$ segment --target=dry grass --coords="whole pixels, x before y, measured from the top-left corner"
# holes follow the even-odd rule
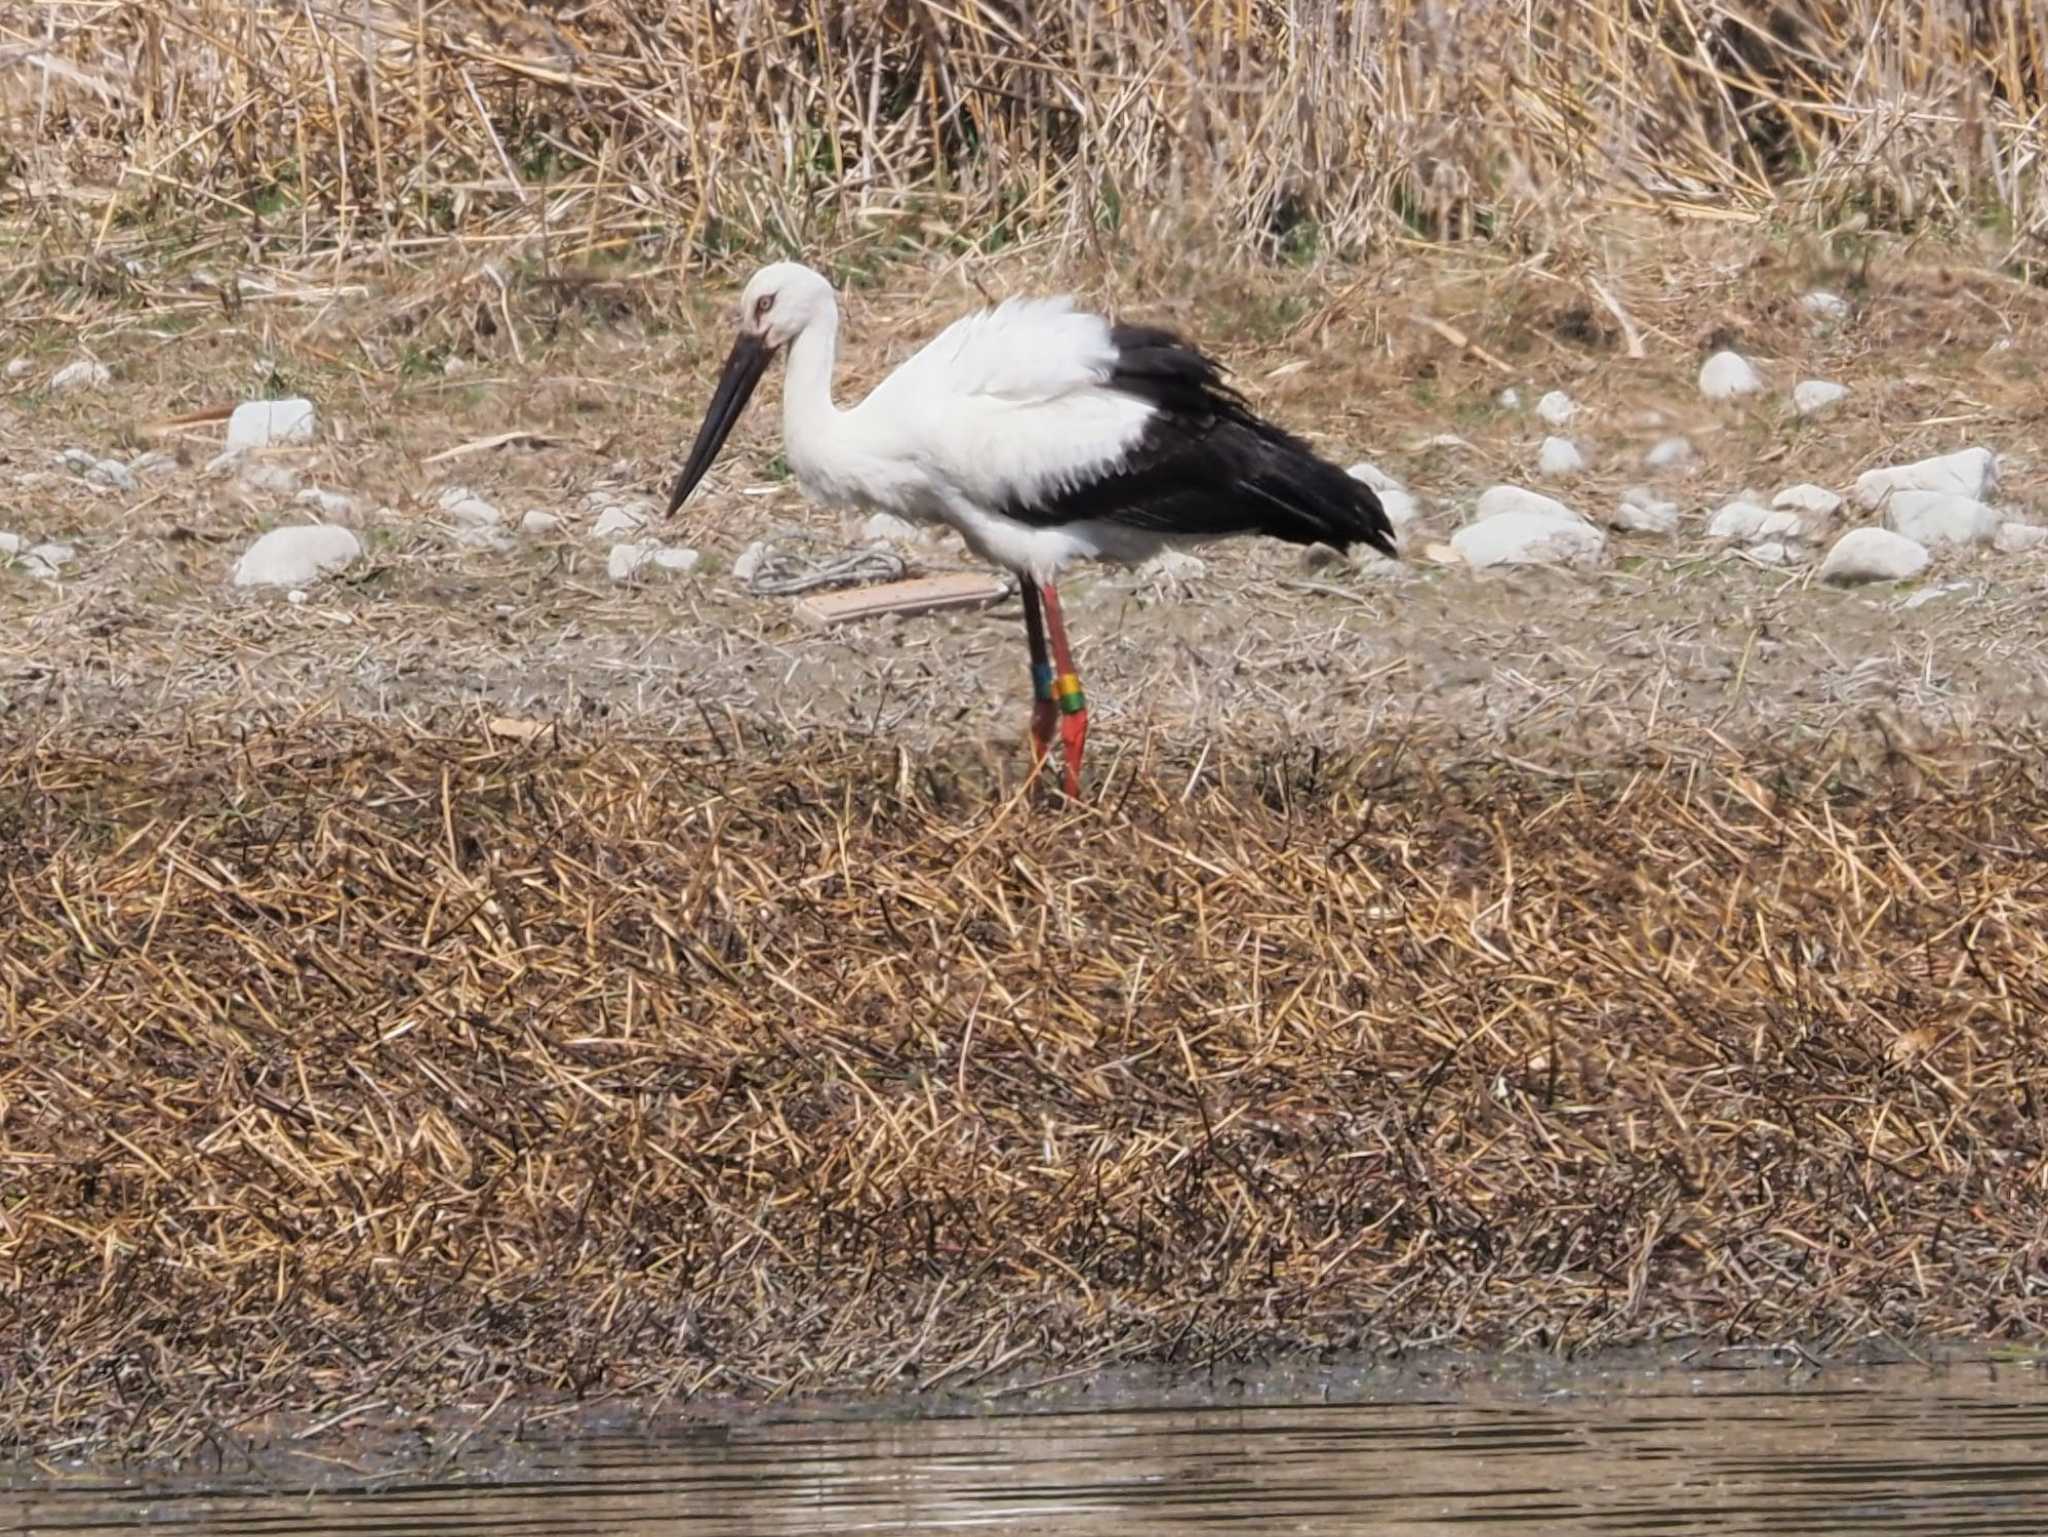
[[[1675,750],[1585,776],[1521,772],[1417,740],[1358,755],[1127,760],[1090,809],[1059,814],[880,750],[745,740],[542,739],[308,723],[227,737],[61,738],[13,747],[1,766],[0,1283],[7,1354],[0,1422],[18,1447],[183,1455],[277,1414],[297,1423],[626,1392],[650,1399],[834,1387],[976,1390],[1013,1373],[1447,1342],[1568,1350],[1687,1334],[1766,1342],[2038,1335],[2044,1320],[2048,969],[2048,793],[2037,742],[1926,765],[1910,791],[1814,780],[1806,766]]]
[[[1389,239],[1504,238],[1526,249],[1578,245],[1587,212],[1653,208],[1694,219],[1750,219],[1772,208],[1900,230],[1998,216],[2012,265],[2037,272],[2048,205],[2048,28],[2038,8],[1973,0],[1806,0],[1770,7],[1741,0],[1391,0],[1381,5],[1137,4],[804,0],[605,0],[568,10],[507,4],[256,4],[211,0],[109,6],[50,1],[14,12],[0,39],[9,156],[0,167],[36,240],[118,256],[175,241],[215,262],[253,246],[271,256],[421,258],[455,246],[555,268],[622,253],[692,263],[790,250],[856,270],[888,254],[969,256],[1020,243],[1069,255],[1203,232],[1220,255],[1356,255]],[[119,285],[123,268],[108,262],[94,279]]]

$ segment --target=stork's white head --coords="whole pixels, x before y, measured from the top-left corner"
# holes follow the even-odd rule
[[[724,365],[703,422],[671,496],[667,514],[672,516],[710,467],[777,351],[814,324],[829,321],[835,312],[835,301],[828,281],[812,269],[791,261],[763,266],[747,284],[741,299],[739,332]]]
[[[772,349],[779,349],[812,324],[829,316],[835,305],[830,283],[815,270],[796,262],[776,262],[760,268],[747,283],[740,302],[740,332],[759,336]]]

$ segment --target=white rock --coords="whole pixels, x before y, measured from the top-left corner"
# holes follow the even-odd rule
[[[1419,517],[1420,509],[1417,500],[1398,479],[1368,461],[1362,461],[1349,467],[1347,474],[1364,482],[1373,489],[1397,535],[1401,534]]]
[[[456,523],[473,528],[495,527],[503,520],[500,510],[465,486],[443,488],[438,497],[436,504],[440,512]]]
[[[757,540],[745,547],[735,559],[732,566],[734,580],[749,584],[771,553],[771,546],[766,540]]]
[[[1893,493],[1885,507],[1885,525],[1893,531],[1930,548],[1945,545],[1969,545],[1987,542],[1995,536],[2002,520],[1997,510],[1972,498],[1931,491],[1898,490]]]
[[[119,461],[110,459],[102,460],[82,448],[65,449],[59,457],[65,468],[91,484],[133,493],[138,487],[136,478],[126,465]]]
[[[1360,461],[1349,466],[1346,474],[1365,483],[1377,492],[1397,491],[1407,489],[1402,481],[1370,461]]]
[[[520,525],[522,531],[530,535],[543,535],[555,532],[561,527],[562,520],[557,514],[539,510],[530,510],[523,515]]]
[[[1597,563],[1605,550],[1606,536],[1601,530],[1575,516],[1568,520],[1539,512],[1513,511],[1498,513],[1463,528],[1451,537],[1451,549],[1475,569],[1499,565],[1550,564],[1585,566]]]
[[[1803,295],[1799,302],[1801,310],[1816,320],[1833,322],[1847,319],[1852,311],[1848,301],[1839,295],[1827,290],[1814,290]]]
[[[54,391],[101,388],[112,382],[112,375],[107,366],[95,359],[85,358],[68,364],[53,374],[49,382],[49,388]]]
[[[621,542],[612,545],[608,555],[608,574],[613,583],[629,582],[645,566],[651,563],[657,546],[651,543]]]
[[[1518,410],[1521,405],[1521,399],[1520,392],[1513,387],[1507,387],[1502,390],[1497,398],[1498,405],[1505,410]]]
[[[1632,532],[1662,535],[1673,533],[1678,528],[1680,509],[1677,503],[1656,497],[1644,487],[1630,487],[1624,492],[1614,517],[1610,519],[1610,526]]]
[[[1757,393],[1762,387],[1762,380],[1749,361],[1735,352],[1724,350],[1708,358],[1701,368],[1698,383],[1701,394],[1709,400],[1728,400]]]
[[[1165,549],[1137,566],[1132,573],[1128,585],[1135,590],[1155,589],[1184,590],[1206,577],[1206,562],[1185,550]]]
[[[1905,580],[1917,575],[1929,565],[1929,551],[1914,541],[1884,528],[1866,527],[1850,530],[1835,542],[1819,569],[1820,580],[1839,584]]]
[[[1781,488],[1772,499],[1772,507],[1777,510],[1798,512],[1822,519],[1832,517],[1842,505],[1842,498],[1830,490],[1812,483],[1799,483]]]
[[[237,478],[241,485],[252,491],[286,497],[294,496],[299,488],[300,480],[297,471],[287,464],[267,459],[244,459],[240,457],[243,451],[237,450]]]
[[[305,590],[298,588],[292,588],[285,595],[286,601],[293,606],[303,606],[308,600],[308,595]]]
[[[1796,413],[1803,417],[1811,417],[1825,412],[1845,399],[1848,393],[1846,387],[1831,381],[1808,379],[1797,384],[1791,394]]]
[[[1749,501],[1739,500],[1730,503],[1718,510],[1708,524],[1707,534],[1710,538],[1734,540],[1749,543],[1767,540],[1799,539],[1806,533],[1804,520],[1799,514],[1787,511],[1772,511]]]
[[[1439,433],[1417,440],[1412,446],[1414,451],[1419,452],[1434,450],[1471,450],[1472,444],[1466,439],[1454,433]]]
[[[685,573],[695,569],[701,558],[698,551],[683,547],[665,546],[653,541],[616,543],[611,548],[608,558],[608,573],[612,581],[620,583],[628,582],[650,567],[677,573]]]
[[[118,460],[104,459],[95,462],[85,473],[85,478],[92,483],[106,486],[125,493],[132,493],[139,489],[139,484],[135,476],[128,466]]]
[[[1784,565],[1792,558],[1787,545],[1776,541],[1768,541],[1751,546],[1746,553],[1750,559],[1767,565]]]
[[[233,585],[240,587],[263,585],[304,587],[355,562],[363,553],[358,536],[347,528],[322,524],[279,528],[264,534],[242,554],[232,571]]]
[[[1898,466],[1868,471],[1859,477],[1854,488],[1854,499],[1865,508],[1877,508],[1893,493],[1903,490],[1935,491],[1981,500],[1998,485],[1995,459],[1989,450],[1979,446]]]
[[[325,519],[332,520],[352,517],[357,511],[355,500],[346,494],[317,487],[309,487],[298,492],[294,499],[295,504],[316,508]]]
[[[1554,389],[1542,396],[1537,403],[1536,412],[1545,423],[1553,427],[1562,428],[1572,420],[1578,409],[1577,403],[1565,392]]]
[[[1578,473],[1585,468],[1584,459],[1576,445],[1568,439],[1555,436],[1547,436],[1538,451],[1537,472],[1549,478]]]
[[[916,526],[901,517],[885,512],[871,514],[861,525],[860,536],[869,543],[908,544],[917,541],[920,532]]]
[[[1666,502],[1647,507],[1624,503],[1619,505],[1609,525],[1623,531],[1666,536],[1676,531],[1680,512],[1676,504]]]
[[[317,431],[317,416],[312,403],[302,398],[246,401],[236,407],[228,422],[225,447],[228,451],[256,449],[312,441]]]
[[[21,556],[22,562],[32,575],[53,578],[61,568],[77,561],[76,547],[64,542],[50,541],[30,547]]]
[[[32,370],[33,366],[28,358],[19,356],[10,360],[5,366],[4,375],[9,380],[17,380],[27,376]]]
[[[2019,553],[2039,549],[2048,544],[2048,528],[2012,521],[2001,525],[1993,539],[1994,548],[2001,553]]]
[[[583,500],[584,509],[595,516],[587,532],[591,538],[615,539],[618,535],[638,533],[655,522],[660,510],[647,497],[623,496],[615,492],[600,489],[587,494]]]
[[[1497,516],[1513,513],[1524,513],[1573,524],[1588,524],[1584,516],[1558,500],[1518,486],[1504,484],[1489,488],[1478,499],[1473,520],[1475,524]]]
[[[76,560],[76,551],[71,545],[53,541],[29,547],[21,536],[6,534],[0,536],[0,560],[11,558],[18,560],[21,568],[27,575],[40,579],[53,581],[59,576],[62,567]]]
[[[1695,457],[1695,450],[1688,438],[1681,436],[1672,436],[1662,439],[1651,447],[1644,455],[1644,464],[1653,469],[1674,467],[1691,462]]]

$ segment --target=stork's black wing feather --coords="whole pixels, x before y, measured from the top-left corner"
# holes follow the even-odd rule
[[[1255,533],[1298,544],[1327,543],[1343,549],[1362,542],[1393,558],[1393,529],[1374,490],[1314,453],[1304,442],[1252,412],[1215,363],[1177,335],[1157,327],[1116,324],[1110,334],[1118,355],[1107,386],[1141,399],[1154,409],[1142,435],[1124,456],[1096,477],[1058,493],[1003,507],[1004,514],[1033,527],[1047,527],[1085,520],[1101,520],[1164,534],[1206,538]]]

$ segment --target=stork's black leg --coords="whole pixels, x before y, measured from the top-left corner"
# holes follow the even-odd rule
[[[1034,752],[1034,766],[1043,761],[1050,747],[1059,714],[1053,695],[1054,670],[1049,657],[1038,585],[1029,576],[1021,579],[1021,592],[1030,656],[1034,698],[1031,729]]]
[[[1042,587],[1042,598],[1055,669],[1052,685],[1052,699],[1059,712],[1058,724],[1065,751],[1064,786],[1069,797],[1078,800],[1080,795],[1080,773],[1087,727],[1086,701],[1068,643],[1062,612],[1055,586],[1048,582]]]

